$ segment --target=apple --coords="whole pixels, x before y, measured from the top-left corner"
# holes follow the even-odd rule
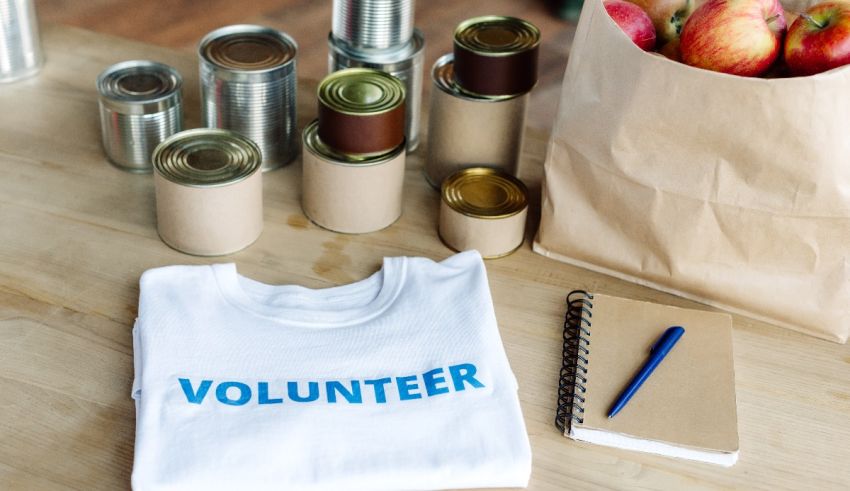
[[[656,31],[659,46],[663,46],[678,38],[685,22],[694,10],[698,0],[628,0],[642,8],[649,16],[652,21]]]
[[[681,63],[680,41],[678,38],[668,42],[659,49],[658,52],[667,58]]]
[[[680,49],[683,62],[689,65],[715,71],[744,76],[756,76],[766,71],[780,55],[782,44],[782,37],[786,29],[786,25],[783,8],[778,0],[709,0],[693,12],[684,25],[680,38]]]
[[[786,63],[793,75],[809,75],[818,73],[850,63],[850,4],[836,1],[828,1],[812,7],[798,17],[788,30],[784,49]]]
[[[651,20],[645,11],[636,5],[623,0],[605,0],[603,4],[610,17],[630,38],[637,46],[646,51],[653,49],[656,41],[656,34]]]

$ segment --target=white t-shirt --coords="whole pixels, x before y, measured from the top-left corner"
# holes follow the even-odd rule
[[[483,262],[476,251],[456,255],[439,263],[423,258],[385,258],[382,270],[364,280],[344,286],[317,290],[296,286],[269,286],[238,275],[234,264],[165,267],[149,270],[142,275],[139,314],[134,330],[135,379],[132,392],[137,406],[135,457],[132,482],[134,489],[204,489],[389,490],[527,486],[532,459],[517,394],[517,386],[499,336]]]

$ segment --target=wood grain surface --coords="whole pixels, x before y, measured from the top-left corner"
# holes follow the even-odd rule
[[[187,256],[165,246],[156,235],[152,176],[127,174],[109,165],[101,149],[94,79],[109,64],[126,59],[151,58],[173,65],[184,75],[187,128],[199,125],[197,64],[193,53],[156,47],[71,28],[44,28],[47,64],[40,76],[0,89],[0,313],[0,489],[58,489],[113,490],[129,488],[134,439],[134,411],[130,396],[133,373],[131,329],[136,314],[139,277],[144,270],[165,265],[236,262],[241,273],[266,283],[327,287],[361,279],[378,269],[383,256],[411,255],[442,259],[452,254],[436,237],[438,196],[423,180],[421,151],[408,157],[403,219],[382,232],[356,236],[335,234],[312,225],[300,211],[300,162],[264,175],[265,231],[257,243],[239,254],[210,259]],[[553,426],[565,296],[573,288],[703,309],[692,302],[553,261],[531,252],[529,242],[537,221],[535,209],[523,248],[507,258],[486,262],[503,341],[520,385],[520,398],[533,449],[534,465],[530,490],[595,489],[849,489],[850,480],[850,347],[830,343],[736,316],[733,322],[741,458],[737,465],[729,469],[579,443],[563,438]],[[522,170],[537,203],[546,133],[528,130]],[[300,125],[315,117],[314,83],[300,85]]]
[[[161,46],[194,52],[198,42],[207,32],[228,24],[251,23],[277,28],[290,34],[299,43],[298,74],[304,79],[319,80],[327,73],[327,34],[331,28],[332,0],[256,0],[252,1],[210,0],[35,0],[40,20],[47,24],[65,24]],[[452,50],[452,33],[459,22],[473,16],[491,14],[517,16],[531,21],[541,29],[542,38],[540,54],[539,83],[532,95],[527,123],[534,128],[550,129],[556,112],[558,96],[575,25],[559,19],[548,11],[545,0],[420,0],[416,4],[415,23],[426,38],[425,61],[426,81],[423,85],[425,101],[430,90],[428,74],[436,58]]]

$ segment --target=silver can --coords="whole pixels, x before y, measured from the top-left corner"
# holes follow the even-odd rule
[[[40,69],[43,63],[43,55],[41,50],[37,19],[33,2],[32,0],[0,0],[0,83],[13,82],[36,74]]]
[[[300,146],[297,130],[296,97],[296,66],[297,44],[290,36],[274,29],[252,25],[234,25],[215,30],[203,38],[199,46],[202,117],[204,127],[232,130],[245,136],[257,144],[262,154],[262,171],[266,171],[278,168],[290,162],[297,156]]]
[[[406,45],[412,39],[414,28],[413,24],[415,7],[415,0],[333,0],[332,36],[337,40],[351,47],[361,49],[391,49]]]
[[[406,94],[405,133],[407,140],[407,151],[414,151],[418,146],[419,140],[423,70],[424,37],[418,29],[414,29],[413,35],[408,43],[393,50],[356,50],[335,39],[332,32],[329,36],[329,72],[334,72],[342,69],[359,67],[379,70],[390,74],[401,80],[405,87]]]
[[[182,130],[182,78],[176,70],[164,64],[146,60],[134,60],[116,64],[109,67],[100,74],[97,80],[103,146],[109,160],[122,169],[132,172],[152,172],[151,156],[157,145],[173,134]]]

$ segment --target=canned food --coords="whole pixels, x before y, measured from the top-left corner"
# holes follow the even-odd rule
[[[517,18],[497,16],[484,16],[469,19],[459,24],[454,33],[454,47],[455,73],[459,84],[464,90],[473,94],[492,96],[501,96],[522,94],[531,90],[537,82],[538,51],[540,40],[540,30],[529,22]]]
[[[397,78],[404,84],[405,94],[405,134],[408,152],[416,149],[419,143],[419,122],[421,107],[421,97],[423,69],[424,38],[419,30],[414,29],[414,35],[407,44],[391,49],[379,51],[355,50],[334,39],[333,34],[329,35],[329,72],[355,67],[375,69],[392,75]]]
[[[194,129],[178,133],[161,143],[154,151],[153,158],[158,233],[164,242],[178,251],[201,256],[212,256],[232,253],[247,247],[260,236],[263,226],[261,151],[255,143],[243,136],[231,131],[216,129]]]
[[[0,83],[13,82],[36,74],[40,69],[43,63],[43,55],[40,44],[38,24],[33,0],[0,0]]]
[[[439,234],[444,243],[450,248],[456,251],[475,249],[486,259],[502,257],[510,254],[520,247],[523,242],[528,205],[528,192],[526,186],[518,179],[497,169],[485,168],[468,168],[457,172],[445,180],[442,187],[442,197],[439,224]]]
[[[170,136],[182,130],[182,78],[176,70],[162,63],[143,60],[133,60],[112,65],[102,72],[97,79],[102,141],[105,152],[110,161],[120,168],[133,172],[151,172],[151,156],[157,145]]]
[[[199,45],[202,116],[204,126],[233,130],[248,137],[259,146],[263,157],[262,170],[266,171],[281,167],[294,159],[298,151],[296,103],[296,66],[297,44],[289,35],[273,29],[251,25],[234,25],[215,30],[203,38]]]
[[[321,82],[318,88],[318,135],[323,143],[342,153],[369,155],[385,154],[399,146],[404,140],[404,88],[400,81],[393,76],[377,70],[361,68],[351,68],[332,73]]]
[[[307,217],[321,227],[338,232],[358,234],[375,231],[388,227],[400,217],[402,212],[402,197],[405,163],[405,146],[403,141],[397,148],[382,155],[364,157],[339,153],[322,142],[318,135],[318,120],[305,127],[303,135],[303,164],[302,207]]]
[[[447,54],[438,59],[432,70],[433,89],[431,95],[427,150],[425,166],[425,174],[430,184],[438,190],[444,178],[462,168],[479,166],[494,167],[513,175],[517,175],[523,138],[524,125],[529,97],[528,93],[510,97],[488,97],[471,95],[461,90],[455,80],[453,69],[453,54]]]
[[[415,7],[414,0],[333,0],[332,36],[351,47],[366,49],[389,49],[408,44],[413,34],[413,23]]]

